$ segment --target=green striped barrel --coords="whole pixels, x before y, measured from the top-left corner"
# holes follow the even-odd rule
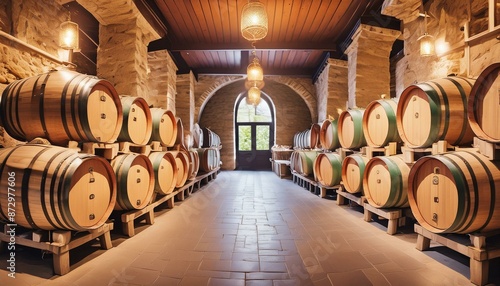
[[[457,77],[446,77],[409,86],[401,94],[397,109],[397,116],[396,120],[399,133],[406,146],[414,148],[423,148],[432,146],[433,143],[442,140],[446,140],[449,144],[457,146],[471,144],[474,135],[468,120],[467,103],[470,92],[475,80]]]
[[[340,184],[341,178],[342,159],[340,155],[336,153],[320,153],[316,158],[314,164],[314,176],[319,183],[323,186],[334,186]]]
[[[319,134],[319,139],[322,149],[332,151],[340,147],[340,144],[338,136],[338,120],[334,119],[325,119],[321,125],[321,128]]]
[[[404,161],[402,155],[394,155],[392,156],[383,156],[371,158],[366,165],[363,180],[363,187],[365,196],[369,204],[377,208],[389,208],[408,207],[407,191],[407,184],[410,168]]]
[[[408,180],[408,198],[412,213],[421,226],[434,233],[461,233],[486,232],[500,229],[500,161],[491,161],[486,157],[476,152],[457,151],[439,155],[427,156],[419,159],[411,168]]]
[[[344,148],[351,149],[357,149],[362,147],[366,145],[366,141],[363,132],[362,124],[364,109],[351,109],[342,112],[338,120],[338,133],[340,145]]]
[[[342,163],[342,168],[341,172],[342,182],[345,190],[350,193],[363,193],[363,175],[365,170],[365,166],[369,159],[365,156],[357,153],[345,157]]]
[[[307,176],[314,175],[314,171],[313,170],[314,166],[314,162],[319,152],[315,151],[296,150],[292,153],[291,160],[291,166],[293,170],[302,175]]]
[[[391,142],[400,142],[401,140],[397,127],[396,121],[397,99],[379,99],[371,102],[366,108],[363,117],[363,131],[367,144],[367,145],[375,147],[382,147]]]

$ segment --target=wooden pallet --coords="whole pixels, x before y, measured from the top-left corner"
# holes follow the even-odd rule
[[[151,147],[151,151],[154,152],[152,151],[156,152],[167,151],[167,147],[162,146],[160,141],[152,141],[150,145]]]
[[[366,201],[365,196],[361,195],[361,193],[357,194],[352,194],[348,192],[343,191],[342,192],[343,188],[340,188],[337,192],[337,205],[343,205],[347,204],[347,200],[348,200],[357,204],[363,207]]]
[[[142,145],[136,144],[129,142],[119,142],[119,153],[135,153],[142,154],[148,156],[150,153],[152,149],[151,145]]]
[[[478,149],[479,152],[483,155],[487,157],[491,160],[499,160],[500,158],[500,144],[488,142],[476,137],[474,137],[473,144],[474,147]]]
[[[337,195],[337,191],[339,190],[342,190],[342,186],[341,184],[333,186],[324,186],[319,183],[318,182],[317,189],[319,189],[319,193],[315,193],[322,198],[327,198],[328,195],[333,195],[336,199]]]
[[[89,142],[85,142],[83,143],[82,144],[82,151],[80,152],[84,153],[96,155],[104,158],[110,160],[114,159],[118,154],[119,148],[119,144],[117,143],[101,143]]]
[[[290,163],[290,161],[288,160],[276,160],[270,159],[272,166],[272,170],[281,178],[291,178]]]
[[[401,152],[401,144],[397,142],[390,142],[387,146],[381,147],[377,147],[369,146],[363,147],[361,153],[365,153],[364,154],[368,159],[369,160],[377,156],[389,156],[393,155],[398,154]]]
[[[45,231],[37,231],[25,229],[11,224],[2,225],[4,231],[0,233],[0,241],[7,243],[12,241],[13,236],[15,239],[15,244],[50,252],[53,254],[53,266],[54,272],[58,275],[66,275],[70,270],[70,262],[69,251],[98,238],[102,249],[110,249],[112,246],[110,231],[113,230],[113,222],[107,222],[98,228],[91,230],[79,232],[65,230]],[[50,237],[52,237],[51,241],[45,241]]]
[[[368,203],[364,203],[364,220],[368,222],[372,222],[372,215],[374,214],[380,217],[384,218],[388,220],[387,231],[388,234],[393,235],[397,232],[397,227],[406,225],[406,218],[403,213],[403,208],[389,208],[391,209],[383,208],[377,208],[373,206]]]
[[[207,173],[198,174],[196,177],[193,181],[193,189],[190,191],[193,192],[200,189],[201,189],[202,185],[207,184],[211,181],[216,179],[218,172],[219,174],[220,168],[218,168],[214,170]],[[196,189],[194,188],[195,186],[196,188]]]
[[[166,203],[167,208],[172,209],[175,205],[175,199],[182,201],[191,194],[194,190],[196,184],[200,190],[202,182],[208,182],[208,181],[216,178],[216,174],[220,170],[216,169],[208,173],[197,176],[194,180],[186,182],[184,186],[176,189],[169,194],[161,196],[156,194],[151,203],[142,209],[138,210],[131,210],[121,214],[120,218],[124,235],[131,237],[135,235],[135,228],[134,223],[138,218],[145,219],[147,225],[151,225],[154,224],[154,209],[157,207]]]
[[[500,257],[500,236],[499,232],[484,234],[470,234],[466,235],[454,234],[439,234],[433,233],[423,228],[423,227],[415,223],[414,230],[418,235],[416,248],[421,251],[429,249],[431,240],[462,254],[470,258],[470,281],[476,285],[485,285],[488,283],[489,267],[489,260]],[[486,241],[489,237],[488,246]]]
[[[305,176],[300,174],[293,170],[292,175],[292,181],[302,187],[310,191],[311,192],[316,193],[318,184],[314,179],[315,178]]]

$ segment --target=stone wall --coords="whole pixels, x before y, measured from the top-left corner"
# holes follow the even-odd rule
[[[411,11],[420,7],[407,2],[392,0],[386,0],[386,3],[399,1],[397,8],[392,8],[391,14],[400,15],[404,23],[403,35],[405,43],[404,57],[398,61],[396,68],[396,95],[399,96],[405,88],[412,84],[438,78],[442,78],[452,74],[474,78],[478,76],[484,68],[498,61],[500,53],[500,44],[494,32],[475,40],[465,43],[465,37],[463,29],[467,22],[468,14],[469,0],[431,0],[426,3],[425,8],[429,16],[427,22],[427,30],[429,34],[435,37],[436,46],[443,45],[448,47],[448,51],[443,53],[437,50],[437,56],[425,57],[420,56],[418,39],[424,32],[424,17],[415,17]],[[476,29],[475,24],[471,22],[471,30]],[[403,14],[399,11],[408,11]],[[482,0],[483,4],[488,0]]]
[[[196,80],[192,72],[187,74],[178,75],[176,84],[177,92],[175,105],[176,109],[176,115],[180,118],[182,122],[185,135],[191,134],[195,122],[194,115],[195,103],[194,96],[195,84]]]
[[[148,69],[147,67],[148,81],[147,83],[148,93],[143,96],[147,99],[148,103],[154,107],[158,107],[170,110],[175,114],[176,112],[176,94],[177,68],[173,60],[168,51],[162,50],[148,53]]]
[[[315,83],[317,96],[318,122],[319,123],[330,117],[338,118],[338,109],[345,110],[347,100],[348,100],[348,74],[347,62],[341,60],[329,59],[327,64]]]
[[[221,137],[222,145],[221,153],[222,169],[229,170],[235,169],[234,114],[235,104],[239,95],[245,92],[244,80],[240,80],[228,84],[219,89],[210,96],[210,100],[205,103],[200,116],[199,123],[201,127],[207,127],[216,133]],[[275,107],[276,123],[276,145],[293,145],[293,137],[296,132],[305,130],[310,127],[312,121],[310,112],[305,102],[294,90],[287,86],[270,80],[266,80],[266,85],[262,91],[269,96],[273,102]]]
[[[63,7],[52,1],[22,0],[14,1],[0,1],[0,92],[2,92],[8,84],[16,80],[36,75],[47,72],[52,69],[61,68],[60,54],[65,54],[58,48],[59,27],[62,22],[66,20],[67,12]],[[9,136],[1,126],[0,129],[0,145],[7,147],[15,145],[20,143]],[[12,41],[9,36],[16,38]],[[39,54],[36,50],[43,52]],[[23,43],[31,47],[26,47]]]
[[[381,94],[390,95],[390,62],[389,58],[394,42],[400,35],[400,31],[363,24],[361,24],[352,38],[353,41],[345,52],[348,56],[348,90],[349,94],[348,105],[349,108],[360,107],[364,108],[372,101],[380,98]]]

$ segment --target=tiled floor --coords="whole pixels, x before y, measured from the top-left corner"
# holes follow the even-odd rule
[[[357,207],[338,206],[335,200],[322,199],[285,179],[279,179],[273,172],[224,171],[214,180],[183,202],[177,203],[173,209],[159,211],[152,226],[140,225],[134,238],[125,238],[118,230],[113,231],[113,248],[106,251],[98,249],[97,244],[85,245],[71,252],[72,271],[64,276],[52,276],[52,258],[41,259],[41,252],[29,249],[19,250],[16,268],[17,279],[8,278],[5,264],[7,257],[5,253],[0,255],[0,285],[213,285],[406,285],[470,285],[468,259],[442,247],[435,247],[429,251],[421,252],[415,249],[416,237],[409,226],[393,236],[388,235],[382,223],[364,221],[361,211]]]

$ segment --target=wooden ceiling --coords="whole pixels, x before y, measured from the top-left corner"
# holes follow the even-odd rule
[[[269,23],[267,37],[255,43],[257,54],[266,75],[294,75],[314,77],[323,66],[328,57],[345,58],[344,51],[353,31],[363,18],[369,18],[371,22],[388,23],[380,13],[380,8],[384,0],[259,0],[267,9]],[[135,0],[147,6],[165,32],[165,37],[150,44],[149,50],[169,49],[181,73],[185,73],[191,70],[196,74],[244,74],[251,58],[252,44],[241,36],[240,27],[241,11],[248,0]]]

